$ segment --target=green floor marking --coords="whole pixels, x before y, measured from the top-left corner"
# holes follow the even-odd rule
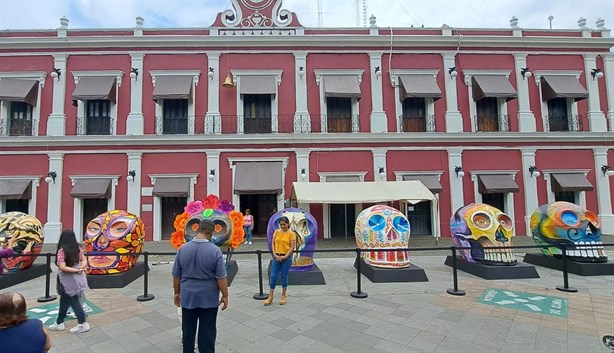
[[[568,317],[568,302],[565,298],[542,295],[524,292],[520,292],[491,288],[487,288],[482,294],[478,302],[483,304],[496,306],[525,311],[535,313],[559,317]]]
[[[32,319],[37,319],[42,320],[43,324],[48,323],[52,323],[57,317],[59,309],[59,302],[53,303],[28,309],[26,314]],[[85,299],[83,306],[85,313],[90,316],[103,312],[103,310],[95,305],[89,300]],[[74,319],[68,316],[67,315],[66,321]]]

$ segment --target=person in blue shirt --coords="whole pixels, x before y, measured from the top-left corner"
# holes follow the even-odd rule
[[[51,342],[49,337],[40,320],[36,319],[29,319],[26,313],[26,302],[23,296],[18,293],[7,292],[0,294],[0,351],[5,352],[36,353],[43,353],[49,351],[51,347]]]
[[[217,331],[216,322],[219,305],[224,311],[228,306],[228,297],[227,274],[223,257],[220,248],[209,241],[216,226],[211,220],[204,220],[200,222],[197,235],[189,242],[183,245],[177,253],[172,272],[174,292],[174,302],[177,307],[181,307],[182,315],[183,353],[194,353],[196,330],[198,325],[198,348],[200,353],[208,352],[215,352],[215,343]]]

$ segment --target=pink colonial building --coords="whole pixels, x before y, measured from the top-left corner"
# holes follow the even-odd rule
[[[93,216],[111,209],[125,209],[141,216],[146,225],[147,241],[170,238],[174,218],[188,201],[214,194],[231,201],[242,211],[249,207],[256,218],[255,234],[265,234],[268,217],[276,209],[295,204],[311,212],[318,221],[320,238],[353,236],[355,217],[371,203],[355,201],[366,185],[372,194],[405,180],[420,180],[435,196],[428,201],[407,200],[402,189],[392,204],[409,216],[413,235],[449,236],[449,220],[455,209],[472,202],[490,203],[514,218],[517,236],[527,235],[529,215],[540,205],[559,200],[575,202],[599,214],[604,234],[614,234],[612,171],[614,164],[614,52],[614,40],[601,19],[592,30],[581,19],[576,30],[534,30],[520,28],[514,17],[506,29],[414,28],[378,28],[374,17],[369,28],[304,28],[297,15],[282,8],[282,1],[231,0],[231,8],[220,13],[210,28],[147,29],[139,16],[133,29],[70,29],[65,17],[57,30],[1,31],[0,39],[0,212],[17,210],[30,213],[44,222],[48,242],[56,242],[62,228],[74,228],[79,232]],[[317,191],[324,182],[357,183],[352,203],[338,193]]]

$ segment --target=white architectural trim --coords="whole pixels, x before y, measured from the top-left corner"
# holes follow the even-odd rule
[[[477,104],[473,97],[472,84],[472,77],[477,75],[484,76],[504,76],[509,82],[509,77],[511,73],[511,70],[498,70],[490,69],[486,70],[476,69],[463,70],[464,81],[467,87],[470,114],[471,130],[473,132],[477,132],[475,117],[477,113]],[[498,116],[507,115],[507,102],[505,98],[497,98],[497,112]],[[499,131],[504,131],[500,128],[504,126],[499,119]],[[507,128],[509,132],[510,121],[508,119],[507,124]]]
[[[158,77],[169,76],[192,76],[192,83],[191,96],[188,100],[188,128],[187,135],[194,135],[196,95],[195,91],[198,84],[201,71],[199,70],[150,70],[149,72],[152,78],[152,83],[155,88],[156,82]],[[156,102],[156,108],[155,110],[156,118],[162,118],[164,100],[160,100]],[[156,129],[156,135],[163,135],[163,124],[159,124],[155,123]]]
[[[117,175],[68,175],[71,181],[71,185],[74,186],[77,180],[82,179],[111,179],[111,195],[107,202],[107,210],[112,210],[116,209],[116,188],[118,184],[118,181],[121,176]],[[73,198],[73,228],[77,234],[80,234],[82,229],[84,225],[84,221],[90,221],[88,220],[83,220],[83,203],[81,198]]]
[[[548,203],[552,203],[555,202],[555,197],[552,187],[551,174],[563,173],[572,174],[582,174],[586,177],[590,171],[590,169],[558,169],[556,170],[542,170],[543,175],[546,182],[547,190]],[[586,208],[586,191],[581,191],[579,192],[575,192],[575,203],[585,208]]]
[[[439,69],[394,69],[390,71],[390,80],[391,84],[394,88],[395,115],[396,127],[397,132],[403,132],[401,128],[403,111],[403,101],[400,99],[401,95],[399,76],[404,75],[431,75],[434,77],[436,84],[437,76],[439,73]],[[427,116],[434,115],[434,98],[424,97]]]
[[[41,178],[40,176],[0,176],[0,181],[22,180],[31,181],[32,186],[31,189],[31,197],[28,203],[28,214],[36,217],[37,196]],[[6,200],[0,200],[0,214],[1,214],[6,212]]]
[[[281,193],[277,197],[277,209],[280,210],[284,208],[285,192],[285,176],[287,168],[289,157],[228,157],[229,168],[231,169],[232,179],[231,187],[233,194],[233,198],[232,202],[237,209],[241,209],[240,202],[240,195],[234,193],[234,187],[236,175],[236,162],[281,162],[282,164],[281,172],[282,188]]]
[[[37,91],[37,96],[36,103],[32,108],[32,119],[37,123],[32,125],[32,136],[38,136],[39,126],[41,123],[40,114],[41,98],[42,90],[45,85],[45,81],[47,73],[43,71],[29,71],[25,72],[0,72],[0,80],[5,78],[16,79],[30,79],[39,81],[39,88]],[[9,108],[10,102],[0,101],[0,116],[7,117],[4,122],[4,131],[7,131],[8,136],[8,129],[10,109]]]
[[[326,182],[327,176],[355,176],[359,177],[359,182],[364,182],[365,176],[368,172],[318,172],[319,182]],[[331,238],[330,227],[330,204],[323,204],[323,237],[326,239]],[[362,204],[355,204],[355,211],[356,217],[362,210]]]
[[[501,175],[511,175],[514,180],[516,179],[516,175],[518,172],[518,170],[481,170],[477,171],[473,171],[469,172],[471,176],[471,180],[473,181],[474,199],[476,203],[482,203],[482,195],[479,191],[478,180],[478,175],[494,175],[492,174]],[[514,203],[514,193],[510,192],[504,194],[504,199],[506,210],[500,210],[509,215],[512,220],[515,220]],[[514,233],[516,233],[516,230],[514,226]]]
[[[183,178],[187,177],[190,178],[189,193],[188,191],[187,201],[188,203],[194,200],[194,186],[197,182],[198,177],[200,173],[182,173],[180,174],[147,174],[150,178],[152,186],[156,184],[157,179],[168,178]],[[162,213],[161,198],[154,195],[153,220],[153,241],[158,241],[162,240],[162,236],[161,232],[162,228],[161,221],[162,223]]]
[[[279,87],[282,78],[283,70],[279,69],[260,69],[256,70],[240,69],[232,69],[231,72],[233,79],[236,84],[237,92],[241,92],[241,76],[274,76],[276,80],[275,91],[271,98],[271,132],[276,134],[279,130],[278,125],[279,99]],[[243,95],[239,94],[236,101],[237,121],[237,134],[243,134],[244,130],[244,114],[245,116],[243,101]]]
[[[359,87],[362,82],[362,77],[364,73],[364,69],[315,69],[314,71],[316,78],[316,83],[319,87],[320,97],[320,112],[322,117],[320,120],[320,125],[321,133],[327,133],[327,119],[325,118],[327,115],[327,109],[326,98],[323,85],[321,85],[322,77],[327,76],[357,76]],[[358,133],[360,130],[359,113],[360,115],[358,99],[352,99],[352,133]]]

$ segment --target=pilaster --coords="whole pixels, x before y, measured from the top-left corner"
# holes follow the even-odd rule
[[[63,160],[64,154],[59,152],[48,152],[49,164],[49,172],[56,172],[56,179],[48,184],[47,218],[47,221],[44,226],[45,238],[45,243],[57,243],[62,230],[61,214],[63,175]]]
[[[127,183],[127,211],[136,215],[140,215],[141,199],[142,173],[142,152],[127,152],[128,162],[128,171],[135,171],[135,175],[133,181]]]
[[[589,94],[588,101],[588,109],[589,131],[592,132],[607,132],[607,125],[604,113],[600,110],[600,103],[598,83],[599,79],[592,76],[591,71],[596,68],[596,58],[595,54],[585,54],[584,57],[586,86]]]
[[[372,109],[370,119],[370,127],[372,133],[384,133],[388,132],[387,123],[387,116],[383,109],[383,68],[381,59],[382,57],[382,52],[369,52],[370,64],[370,68],[372,105]]]
[[[130,78],[131,85],[130,112],[128,115],[126,125],[126,135],[144,135],[144,117],[142,111],[142,106],[143,98],[142,94],[143,90],[143,78],[145,74],[143,67],[144,67],[143,63],[145,54],[142,52],[130,52],[132,69],[131,72],[135,72],[136,74],[134,78]]]
[[[458,109],[457,92],[457,86],[456,77],[450,74],[449,75],[449,70],[456,67],[455,60],[456,52],[442,52],[444,71],[444,81],[446,105],[445,122],[446,120],[446,132],[463,132],[463,126],[462,115]]]
[[[66,117],[64,108],[66,85],[67,69],[66,71],[68,54],[54,54],[54,69],[58,70],[58,74],[57,78],[53,80],[53,89],[52,112],[48,118],[47,127],[47,136],[65,136],[65,127]]]
[[[536,132],[536,127],[535,116],[530,107],[529,82],[532,79],[527,74],[523,75],[522,73],[525,68],[530,72],[530,68],[527,67],[526,59],[527,55],[526,53],[514,53],[516,80],[517,84],[518,104],[519,109],[517,117],[519,126],[519,132]]]

